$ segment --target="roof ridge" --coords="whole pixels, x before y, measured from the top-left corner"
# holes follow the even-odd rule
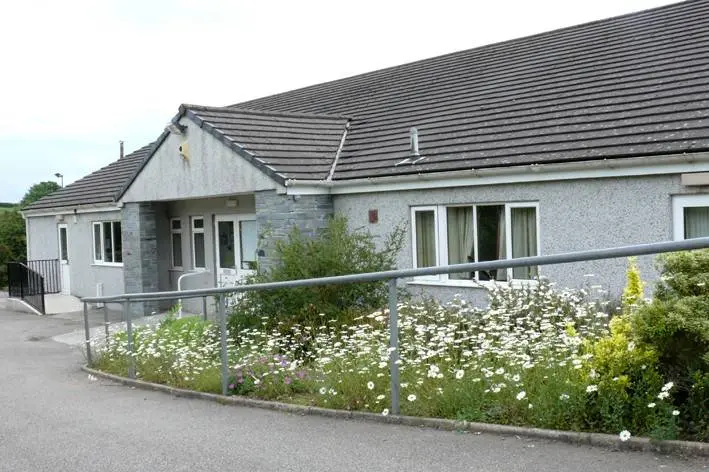
[[[244,107],[240,107],[235,105],[224,106],[222,107],[208,106],[189,104],[181,104],[181,110],[184,106],[184,110],[201,111],[242,112],[248,114],[271,116],[298,117],[347,120],[349,120],[353,117],[345,115],[332,113],[293,112],[287,111],[275,111]]]

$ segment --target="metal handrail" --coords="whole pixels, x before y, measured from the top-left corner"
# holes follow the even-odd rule
[[[29,267],[24,262],[10,262],[7,264],[8,272],[8,293],[11,298],[18,298],[37,310],[42,314],[46,313],[44,296],[45,292],[44,277],[38,272]],[[17,271],[12,268],[15,267],[22,273],[18,276]]]
[[[553,255],[525,257],[521,258],[411,269],[405,269],[296,280],[255,284],[247,284],[230,287],[219,287],[178,291],[136,293],[99,297],[85,297],[80,300],[87,302],[110,302],[163,300],[180,298],[184,299],[254,290],[268,290],[299,287],[385,280],[449,273],[457,273],[531,266],[537,266],[605,259],[709,248],[709,237],[686,240],[644,244],[557,254]]]
[[[210,272],[205,270],[198,270],[194,271],[191,271],[184,273],[178,277],[177,286],[177,291],[182,293],[181,284],[182,280],[186,278],[191,277],[197,276],[205,274],[210,274]],[[177,317],[180,318],[182,317],[183,313],[182,299],[178,299],[178,313]],[[204,315],[206,320],[206,308],[203,310],[205,311]]]
[[[203,304],[206,317],[206,296],[218,295],[218,316],[220,335],[221,379],[222,393],[226,396],[229,376],[228,365],[226,311],[226,296],[231,293],[255,290],[269,290],[285,288],[387,280],[389,300],[390,368],[391,414],[399,414],[398,318],[398,293],[397,282],[399,278],[511,268],[515,267],[536,266],[586,261],[709,248],[709,237],[688,240],[654,243],[532,257],[413,269],[395,270],[358,274],[255,284],[249,284],[227,287],[181,291],[128,294],[113,296],[81,298],[84,303],[84,322],[86,349],[88,365],[92,364],[91,342],[88,315],[88,302],[122,303],[126,328],[127,348],[129,352],[128,373],[129,378],[135,378],[135,359],[133,355],[133,340],[130,307],[132,302],[182,299],[203,297]]]

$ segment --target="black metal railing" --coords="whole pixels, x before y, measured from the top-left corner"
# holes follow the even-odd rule
[[[30,260],[25,262],[25,265],[30,269],[40,274],[44,279],[44,290],[46,294],[61,293],[61,285],[60,264],[58,259],[44,259],[42,260]]]
[[[9,297],[21,299],[45,315],[45,304],[44,297],[45,293],[44,282],[44,278],[41,274],[30,268],[24,263],[12,262],[8,264],[8,291]]]

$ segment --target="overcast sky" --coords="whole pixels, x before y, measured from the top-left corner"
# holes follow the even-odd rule
[[[54,173],[63,173],[65,185],[118,159],[119,140],[125,140],[127,153],[155,139],[181,104],[226,105],[300,87],[464,49],[667,4],[673,0],[597,0],[586,2],[564,0],[416,1],[357,0],[348,2],[303,0],[278,1],[201,0],[28,0],[3,3],[0,47],[0,201],[18,201],[31,184],[44,180],[55,180]]]

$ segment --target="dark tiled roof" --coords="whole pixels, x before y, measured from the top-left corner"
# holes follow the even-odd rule
[[[529,164],[576,161],[709,150],[709,0],[696,0],[464,51],[233,105],[238,108],[276,112],[351,115],[351,126],[333,178],[344,179]],[[302,138],[313,130],[299,120],[279,122],[279,131],[271,131],[267,123],[245,114],[238,120],[217,113],[212,119],[227,132],[234,125],[234,139],[241,139],[278,173],[292,178],[319,179],[325,174],[342,121],[317,118],[326,131],[315,130],[313,141]],[[409,127],[418,127],[422,160],[417,164],[394,165],[409,157]]]
[[[141,163],[148,155],[154,143],[151,143],[91,174],[78,180],[24,208],[23,210],[36,210],[69,207],[91,204],[114,203],[118,193],[137,171]]]
[[[194,105],[183,105],[182,109],[186,115],[249,161],[277,180],[282,182],[288,179],[326,179],[330,171],[348,121],[347,117],[299,113],[262,111],[234,108],[207,107]]]

